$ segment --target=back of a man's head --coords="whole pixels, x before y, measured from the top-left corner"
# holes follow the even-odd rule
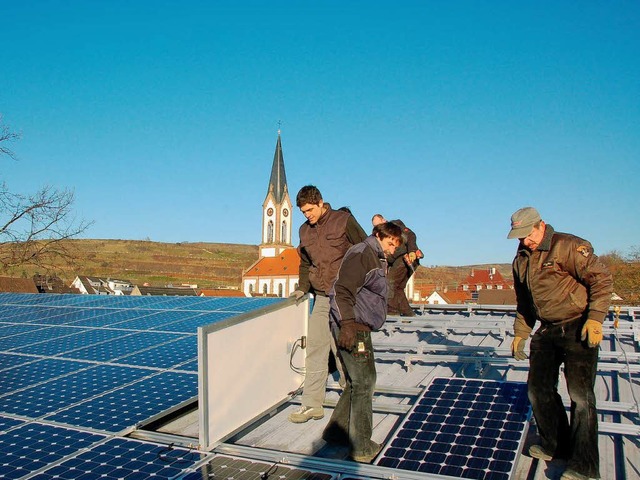
[[[312,185],[308,185],[301,188],[297,195],[296,200],[296,204],[299,208],[307,204],[318,205],[323,201],[322,196],[318,188]]]

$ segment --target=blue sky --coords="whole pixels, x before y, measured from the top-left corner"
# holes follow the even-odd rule
[[[352,1],[27,1],[2,3],[0,66],[0,112],[3,122],[23,137],[11,146],[20,160],[0,159],[0,178],[13,191],[29,193],[46,184],[75,190],[77,215],[95,222],[84,237],[97,238],[259,244],[262,211],[280,120],[288,185],[293,197],[301,186],[315,183],[334,208],[347,204],[368,231],[373,213],[402,219],[416,232],[428,266],[510,262],[517,242],[506,239],[511,212],[532,204],[554,228],[588,238],[599,254],[640,245],[639,185],[640,173],[640,2],[634,1],[426,1],[404,2]],[[304,219],[297,210],[294,216],[294,232]]]

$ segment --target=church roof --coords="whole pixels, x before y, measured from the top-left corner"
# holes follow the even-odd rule
[[[300,259],[296,248],[289,248],[284,250],[279,254],[274,257],[264,257],[260,259],[245,272],[244,277],[257,277],[284,276],[299,275],[299,269]]]
[[[280,132],[278,132],[278,136],[274,156],[270,180],[267,195],[272,192],[276,203],[280,203],[284,198],[287,191],[287,186],[281,142]]]

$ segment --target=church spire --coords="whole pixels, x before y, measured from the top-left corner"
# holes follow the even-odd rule
[[[279,129],[272,167],[268,190],[268,194],[272,192],[276,203],[281,203],[287,192],[287,186],[281,142],[280,129]]]
[[[259,247],[260,257],[272,257],[277,255],[287,248],[292,247],[292,218],[291,214],[292,204],[288,192],[281,141],[280,129],[278,134],[267,193],[262,208],[262,241]]]

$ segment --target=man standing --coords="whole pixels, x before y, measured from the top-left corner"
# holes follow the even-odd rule
[[[308,324],[305,366],[305,378],[302,399],[302,405],[298,411],[289,415],[289,420],[294,423],[303,423],[311,419],[321,419],[324,415],[323,405],[325,397],[329,355],[330,351],[337,352],[329,327],[329,301],[327,295],[335,279],[342,260],[348,249],[366,238],[366,233],[350,213],[331,209],[330,203],[325,203],[319,190],[315,186],[309,185],[300,189],[295,202],[307,220],[300,228],[299,233],[300,243],[298,249],[300,260],[298,289],[290,295],[298,299],[309,292],[314,294],[313,308]]]
[[[541,441],[539,445],[530,446],[529,452],[532,457],[545,460],[565,456],[569,463],[560,480],[582,480],[599,477],[599,460],[596,403],[594,391],[598,357],[598,346],[602,339],[602,324],[609,309],[612,292],[612,276],[595,254],[589,242],[573,235],[557,232],[543,221],[535,208],[525,207],[515,212],[511,218],[511,229],[507,238],[518,238],[520,242],[513,264],[514,285],[517,298],[517,311],[514,327],[515,338],[512,343],[512,354],[518,360],[527,359],[523,348],[537,320],[541,323],[532,338],[530,349],[530,368],[528,378],[528,392]],[[562,400],[557,390],[559,369],[562,362],[571,403],[571,420],[569,423]]]
[[[415,233],[405,225],[400,219],[390,221],[401,227],[403,234],[403,243],[388,260],[389,264],[389,268],[387,276],[389,285],[388,314],[392,315],[411,316],[416,316],[409,303],[404,291],[409,279],[419,265],[419,260],[424,257],[423,253],[418,247]],[[374,227],[379,224],[387,221],[381,214],[375,214],[372,219],[372,223]]]
[[[372,401],[376,380],[375,358],[371,340],[371,332],[380,328],[385,323],[386,313],[387,283],[385,277],[387,266],[386,255],[392,255],[402,241],[402,229],[397,225],[387,221],[374,227],[373,234],[361,243],[350,248],[344,257],[336,280],[329,294],[331,309],[330,313],[331,327],[339,349],[339,357],[345,373],[346,385],[322,436],[326,442],[350,445],[351,456],[355,461],[369,463],[374,459],[381,449],[381,445],[371,440],[372,430]]]

